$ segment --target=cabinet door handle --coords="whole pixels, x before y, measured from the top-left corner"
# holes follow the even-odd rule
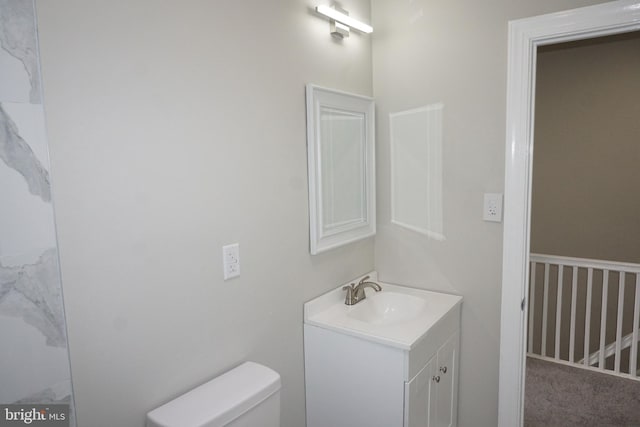
[[[436,383],[439,383],[440,381],[440,376],[434,376],[433,379]]]
[[[447,372],[447,368],[445,365],[444,367],[440,367],[439,371],[440,369],[440,373],[441,372],[444,374],[448,373]]]

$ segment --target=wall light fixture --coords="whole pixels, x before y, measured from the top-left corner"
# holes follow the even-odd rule
[[[372,33],[373,29],[371,26],[348,16],[348,12],[335,6],[333,7],[322,5],[320,6],[316,6],[316,10],[318,13],[330,18],[331,28],[331,35],[339,37],[348,37],[350,28],[366,33]]]

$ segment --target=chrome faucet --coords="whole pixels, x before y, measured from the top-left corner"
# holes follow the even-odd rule
[[[380,292],[382,289],[380,285],[374,282],[367,281],[371,276],[366,276],[361,279],[357,285],[353,283],[347,286],[345,286],[341,289],[346,290],[345,305],[353,305],[365,299],[366,298],[365,289],[367,287],[373,288],[376,292]]]

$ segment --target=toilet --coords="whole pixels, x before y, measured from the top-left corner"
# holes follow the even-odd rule
[[[254,362],[247,362],[210,381],[147,413],[146,427],[280,427],[280,393],[281,383],[279,374],[271,369]]]

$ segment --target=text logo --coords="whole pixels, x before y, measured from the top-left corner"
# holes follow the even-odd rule
[[[12,404],[10,405],[0,405],[0,427],[21,426],[64,427],[69,427],[69,404],[53,404],[49,405],[35,404]]]

